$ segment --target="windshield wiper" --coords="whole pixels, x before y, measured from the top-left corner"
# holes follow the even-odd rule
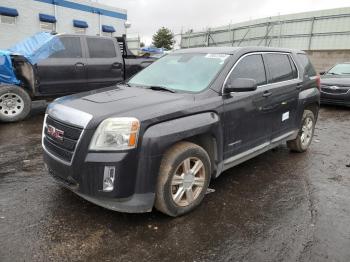
[[[148,86],[147,88],[158,91],[167,91],[173,93],[174,93],[176,92],[172,89],[162,86]]]

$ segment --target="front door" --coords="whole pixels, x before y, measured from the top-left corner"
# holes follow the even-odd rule
[[[269,87],[266,85],[267,81],[265,69],[261,54],[250,54],[245,56],[237,63],[227,79],[227,81],[231,81],[236,78],[250,78],[256,80],[258,87],[256,91],[242,92],[237,92],[224,95],[224,160],[251,149],[267,146],[270,140],[272,115],[271,114],[271,103]]]
[[[83,53],[81,38],[78,36],[60,36],[60,39],[65,49],[52,54],[49,58],[39,62],[37,65],[37,69],[39,85],[39,90],[40,94],[47,95],[66,94],[70,94],[83,91],[87,84],[86,60]]]

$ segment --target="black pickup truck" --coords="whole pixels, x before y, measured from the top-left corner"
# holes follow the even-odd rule
[[[54,37],[58,39],[63,46],[61,50],[54,52],[48,57],[32,65],[24,56],[16,54],[11,55],[12,64],[15,75],[20,82],[17,84],[0,83],[0,121],[11,122],[22,120],[30,113],[32,100],[42,99],[46,97],[56,97],[100,88],[110,86],[129,78],[133,75],[153,62],[156,59],[137,57],[131,54],[126,45],[125,37],[116,38],[96,36],[58,34]],[[47,51],[40,46],[33,51],[42,50]]]
[[[224,171],[244,161],[286,142],[291,151],[305,152],[312,141],[320,103],[320,80],[305,53],[301,51],[255,47],[236,48],[203,48],[178,50],[160,59],[134,76],[125,84],[93,92],[88,92],[58,99],[48,107],[44,121],[42,143],[44,150],[44,160],[49,173],[61,184],[87,200],[109,209],[124,212],[149,212],[154,207],[171,216],[186,214],[200,204],[207,190],[210,180],[217,177]]]

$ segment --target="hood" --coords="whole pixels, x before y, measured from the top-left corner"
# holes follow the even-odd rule
[[[345,86],[349,86],[350,88],[350,75],[340,76],[342,75],[325,75],[321,77],[321,84],[326,85],[330,85]]]
[[[60,98],[54,101],[48,108],[48,114],[52,115],[59,119],[73,123],[81,123],[81,119],[88,115],[87,119],[93,119],[89,124],[88,128],[94,128],[103,120],[109,117],[135,117],[141,121],[154,121],[159,122],[163,119],[174,117],[178,114],[183,114],[183,110],[188,109],[193,103],[195,95],[183,93],[172,93],[164,91],[157,91],[144,88],[134,87],[119,86],[102,89],[97,91],[87,92]]]

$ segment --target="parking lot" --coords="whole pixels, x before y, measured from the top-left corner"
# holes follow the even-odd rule
[[[331,107],[322,107],[311,149],[303,154],[290,153],[285,145],[277,148],[227,171],[210,185],[215,192],[208,194],[200,207],[190,214],[174,219],[155,211],[145,214],[124,214],[110,211],[87,202],[55,184],[45,172],[42,159],[41,135],[44,107],[39,105],[34,110],[31,117],[25,121],[13,124],[1,124],[0,129],[0,261],[21,261],[25,260],[44,261],[50,260],[115,261],[350,261],[350,166],[350,109]]]

